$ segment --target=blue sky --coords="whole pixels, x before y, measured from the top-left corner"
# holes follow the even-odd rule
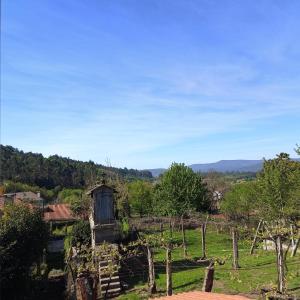
[[[14,1],[4,0],[2,4],[1,83],[1,143],[11,145],[26,151],[39,152],[45,155],[56,154],[82,160],[93,160],[102,164],[109,160],[113,166],[141,168],[167,167],[172,161],[191,163],[211,162],[223,159],[256,159],[273,157],[276,153],[287,152],[294,156],[293,148],[300,138],[300,0],[267,1],[159,0],[51,0],[47,1],[25,0]]]

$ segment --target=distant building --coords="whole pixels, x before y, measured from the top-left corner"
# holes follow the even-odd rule
[[[114,196],[115,190],[111,187],[105,184],[105,180],[102,183],[97,185],[86,193],[91,197],[91,213],[89,218],[90,222],[92,237],[92,246],[95,247],[95,245],[99,244],[105,241],[110,242],[116,242],[119,238],[119,228],[116,220],[115,207],[115,201]]]
[[[52,204],[54,205],[49,205],[44,208],[44,212],[43,213],[44,217],[44,221],[53,223],[58,224],[72,223],[72,222],[76,221],[76,217],[73,215],[69,204]]]
[[[215,190],[212,194],[212,198],[211,209],[213,211],[219,211],[220,209],[220,204],[223,198],[223,194],[219,191]]]
[[[45,200],[40,196],[40,192],[35,193],[30,191],[25,192],[7,193],[0,196],[0,217],[3,209],[6,204],[25,204],[29,206],[31,208],[42,208],[45,204]]]

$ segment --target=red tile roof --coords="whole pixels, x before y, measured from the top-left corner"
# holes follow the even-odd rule
[[[72,213],[69,204],[55,204],[53,205],[49,205],[45,208],[44,215],[44,220],[47,221],[73,221],[77,219],[72,215]]]
[[[247,298],[243,296],[235,295],[230,295],[215,293],[211,293],[196,291],[191,291],[193,292],[188,292],[177,294],[171,296],[167,296],[154,299],[165,300],[248,300],[251,298]]]

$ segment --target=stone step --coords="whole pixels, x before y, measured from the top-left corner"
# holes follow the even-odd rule
[[[115,288],[109,288],[109,290],[107,290],[107,294],[111,294],[120,293],[121,292],[121,288],[119,287]]]
[[[110,259],[108,260],[103,260],[99,262],[99,265],[102,266],[108,266],[106,265],[111,264],[114,262]]]
[[[120,287],[120,282],[112,282],[103,284],[101,282],[101,290],[105,290],[104,291],[108,288],[106,287],[109,287],[109,289],[118,288]]]
[[[101,283],[106,283],[110,281],[111,282],[115,282],[120,280],[118,275],[116,276],[108,277],[110,276],[104,277],[100,277],[100,283],[103,284]]]
[[[118,266],[116,265],[112,265],[108,266],[108,265],[106,266],[100,266],[99,268],[100,274],[100,276],[102,272],[106,272],[110,269],[113,268],[113,271],[114,269],[116,273],[118,270]]]

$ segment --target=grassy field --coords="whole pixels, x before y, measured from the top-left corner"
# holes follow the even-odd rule
[[[276,287],[276,257],[274,252],[257,249],[254,255],[249,255],[250,241],[244,240],[239,240],[240,269],[236,271],[232,270],[231,265],[232,261],[231,257],[232,247],[230,236],[228,233],[218,233],[210,227],[207,231],[207,256],[226,259],[226,264],[221,266],[217,265],[215,269],[215,277],[213,291],[231,294],[246,294],[253,298],[258,298],[261,288],[266,287]],[[186,234],[187,238],[189,259],[185,260],[182,259],[182,248],[175,249],[173,253],[173,293],[194,290],[200,290],[202,286],[205,266],[197,266],[194,259],[201,256],[201,238],[199,230],[187,230]],[[139,274],[133,277],[128,274],[127,278],[129,282],[134,282],[134,288],[122,295],[117,299],[126,299],[130,300],[147,298],[147,273]],[[300,295],[300,258],[298,253],[296,257],[292,258],[288,257],[288,271],[287,282],[289,293],[293,294]],[[166,280],[164,263],[165,255],[165,251],[161,249],[156,249],[155,256],[156,281],[158,289],[157,296],[165,294],[165,280]],[[174,233],[180,244],[181,238],[180,233]]]

